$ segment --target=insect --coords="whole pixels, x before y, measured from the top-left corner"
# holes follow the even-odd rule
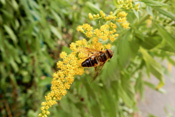
[[[111,57],[112,59],[113,53],[110,49],[107,49],[103,51],[99,51],[94,49],[86,48],[85,47],[86,50],[92,54],[92,55],[87,58],[87,59],[82,62],[81,66],[84,67],[95,67],[95,69],[99,66],[103,66],[107,60],[108,61]]]

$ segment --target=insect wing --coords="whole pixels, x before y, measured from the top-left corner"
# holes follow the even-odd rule
[[[93,78],[93,80],[95,80],[99,74],[104,65],[104,63],[100,65],[95,67],[95,72],[96,72]]]
[[[84,50],[84,52],[88,54],[89,58],[91,56],[99,56],[101,51],[100,51],[93,49],[85,47]]]

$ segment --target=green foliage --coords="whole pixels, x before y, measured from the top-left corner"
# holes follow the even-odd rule
[[[51,75],[56,68],[54,67],[59,58],[59,52],[63,51],[70,52],[68,45],[73,41],[75,41],[82,37],[76,30],[77,25],[82,24],[88,21],[88,13],[98,13],[101,8],[105,13],[115,9],[116,1],[108,1],[92,0],[88,1],[82,0],[71,0],[67,1],[57,0],[44,1],[34,0],[0,0],[0,84],[0,108],[1,112],[0,116],[6,116],[10,114],[14,116],[36,116],[40,108],[40,104],[44,99],[44,95],[49,91],[51,79]],[[175,54],[175,14],[174,16],[175,8],[175,2],[171,0],[163,2],[159,0],[140,0],[140,11],[128,12],[128,19],[130,23],[130,29],[125,31],[121,30],[119,31],[120,36],[113,44],[114,57],[106,63],[96,79],[93,81],[94,70],[90,69],[90,74],[84,74],[82,77],[78,76],[68,93],[58,104],[55,108],[51,109],[51,116],[65,117],[64,116],[80,117],[84,116],[87,117],[91,116],[96,117],[120,117],[131,116],[137,109],[135,96],[138,92],[142,98],[143,97],[144,91],[144,86],[148,86],[154,90],[165,92],[162,88],[164,81],[164,76],[163,76],[165,67],[160,62],[165,59],[169,61],[173,65],[175,65],[175,60],[172,58]],[[148,79],[146,81],[143,76],[147,75],[149,78],[150,74],[154,75],[159,80],[159,84],[151,84]]]

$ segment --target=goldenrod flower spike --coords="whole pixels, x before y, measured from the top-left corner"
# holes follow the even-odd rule
[[[117,23],[125,29],[129,27],[129,23],[127,21],[127,17],[126,19],[127,13],[123,11],[121,11],[115,15],[111,11],[109,15],[107,15],[102,11],[101,10],[99,14],[93,14],[89,13],[89,19],[92,20],[96,19],[98,23],[99,19],[105,19],[102,21],[104,21],[102,25],[95,29],[90,25],[88,24],[84,24],[80,26],[77,27],[77,31],[79,32],[79,31],[83,33],[89,40],[88,42],[86,39],[75,41],[77,42],[73,42],[70,44],[70,48],[72,51],[72,53],[68,54],[65,52],[61,52],[60,57],[63,60],[57,62],[57,68],[59,69],[57,72],[53,73],[53,79],[51,83],[51,91],[45,97],[45,101],[40,104],[42,105],[41,110],[42,112],[37,116],[42,117],[46,117],[51,113],[47,110],[56,103],[57,105],[57,101],[61,100],[61,98],[67,94],[67,90],[70,89],[71,84],[74,82],[74,77],[77,75],[81,75],[84,73],[84,69],[85,68],[81,67],[81,63],[85,60],[85,58],[89,56],[85,53],[83,53],[83,49],[86,48],[90,48],[95,49],[99,51],[106,49],[111,49],[111,43],[116,40],[119,35],[117,32]],[[120,3],[123,4],[123,0],[119,0]],[[133,2],[131,0],[127,2],[129,3]]]

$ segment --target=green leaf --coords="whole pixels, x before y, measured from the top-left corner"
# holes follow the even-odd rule
[[[25,83],[30,83],[28,82],[32,79],[31,78],[30,76],[24,76],[22,82]]]
[[[61,28],[61,27],[63,23],[59,15],[53,10],[51,10],[51,12],[55,18],[57,22],[58,27]]]
[[[72,109],[72,113],[71,113],[73,117],[81,117],[80,114],[80,110],[76,108],[77,107],[73,104],[71,105]]]
[[[143,48],[140,48],[140,53],[141,51],[144,60],[146,64],[146,66],[149,72],[150,71],[157,79],[158,77],[159,83],[157,86],[157,88],[161,88],[164,84],[164,79],[162,73],[163,73],[162,68],[158,62],[154,60],[150,54]]]
[[[138,91],[140,94],[141,98],[143,98],[144,84],[141,73],[140,73],[138,78],[136,80],[135,89],[136,93]]]
[[[153,13],[152,7],[148,6],[147,5],[146,9],[149,15],[151,15],[153,17],[154,16]]]
[[[138,20],[139,18],[139,12],[134,9],[133,10],[133,11],[135,15],[137,18]]]
[[[161,44],[162,40],[160,36],[158,35],[148,35],[144,34],[141,32],[136,30],[134,33],[134,34],[138,40],[138,43],[143,47],[147,49],[152,49],[156,47],[160,44]]]
[[[132,107],[135,103],[135,92],[134,88],[131,84],[130,76],[131,78],[131,76],[127,74],[122,73],[125,74],[120,76],[122,76],[121,79],[121,85],[122,89],[126,92],[127,96],[129,97],[132,102],[132,106],[131,104]]]
[[[125,91],[120,84],[118,88],[119,92],[119,95],[122,99],[125,104],[129,107],[132,107],[133,105],[133,100],[131,100],[131,98],[127,95],[127,91],[126,93]]]
[[[67,97],[63,97],[61,100],[60,104],[62,108],[62,110],[63,110],[68,113],[71,113],[71,108],[69,104],[68,98]]]
[[[96,101],[92,100],[91,99],[90,104],[91,102],[90,107],[93,117],[101,117],[101,115],[102,117],[101,112],[100,106]]]
[[[51,84],[52,78],[48,77],[46,77],[37,84],[40,86],[45,86]]]
[[[154,90],[159,91],[161,93],[166,94],[166,91],[165,90],[161,88],[157,89],[155,85],[150,82],[146,81],[144,81],[144,84],[150,88]]]
[[[12,1],[11,2],[11,3],[14,9],[17,10],[18,10],[19,7],[16,1],[14,0]]]
[[[62,49],[62,51],[67,52],[65,53],[70,54],[71,53],[71,49],[69,47],[65,46],[63,46]]]
[[[16,72],[20,69],[19,68],[17,64],[14,60],[11,60],[10,63],[15,72]]]
[[[92,86],[90,85],[88,80],[87,79],[91,79],[93,77],[87,76],[86,75],[86,79],[84,79],[83,78],[83,83],[85,86],[88,94],[89,94],[88,98],[91,99],[95,99],[96,97],[94,90],[90,87]]]
[[[100,10],[97,6],[92,3],[88,1],[88,3],[87,1],[85,5],[91,12],[92,13],[97,14],[101,11]]]
[[[4,6],[6,4],[6,0],[1,0],[1,2]]]
[[[37,116],[37,112],[31,109],[30,109],[27,114],[27,117],[36,117]]]
[[[128,107],[132,107],[134,103],[133,104],[133,100],[129,97],[127,93],[123,88],[120,82],[118,81],[114,81],[112,84],[113,92],[114,90],[115,97],[117,97],[118,98],[119,96]]]
[[[160,8],[156,8],[157,11],[162,14],[170,18],[175,21],[175,14],[172,13],[166,10],[166,11]]]
[[[117,50],[118,59],[119,65],[121,68],[125,68],[129,63],[131,56],[131,51],[130,47],[129,42],[130,31],[128,31],[123,35],[119,38],[119,40]]]
[[[17,39],[15,34],[11,28],[9,26],[5,25],[4,26],[4,27],[7,32],[11,38],[14,42],[15,43],[17,43]]]
[[[150,114],[149,112],[148,117],[159,117],[157,116],[156,116],[152,114]]]
[[[114,54],[112,58],[108,61],[107,61],[103,67],[102,71],[100,73],[100,79],[105,83],[103,84],[108,84],[112,81],[110,80],[119,79],[119,77],[115,77],[119,74],[119,70],[117,70],[118,66],[118,62],[116,61],[117,59],[117,52],[114,52]]]
[[[18,87],[16,79],[14,75],[15,74],[11,74],[9,75],[13,85],[16,87]]]
[[[158,6],[156,7],[160,6],[158,7],[162,6],[166,6],[166,4],[164,4],[164,3],[153,0],[140,0],[143,2],[147,5],[150,6]]]
[[[157,27],[158,30],[161,37],[171,46],[174,51],[175,51],[175,39],[168,33],[164,27],[155,22],[154,22],[156,27]]]
[[[175,66],[175,59],[174,61],[172,57],[169,57],[167,58],[169,62]]]
[[[116,107],[115,102],[112,95],[110,90],[105,88],[105,86],[102,93],[102,103],[104,104],[105,108],[106,111],[109,117],[116,117]],[[98,117],[100,117],[99,115]]]
[[[50,26],[51,30],[54,35],[58,37],[58,39],[62,40],[62,36],[58,29],[56,27],[52,26]]]

